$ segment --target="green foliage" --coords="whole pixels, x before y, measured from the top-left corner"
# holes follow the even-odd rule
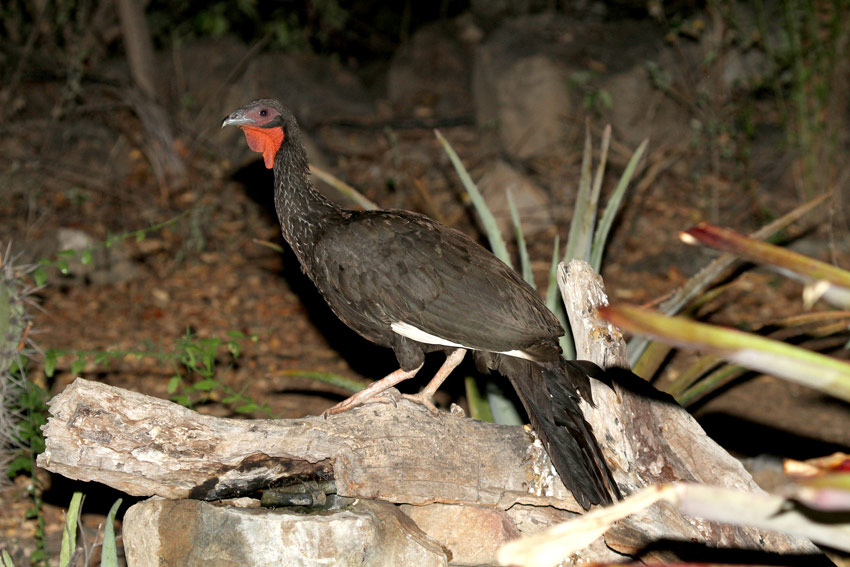
[[[26,358],[22,358],[13,367],[6,379],[11,379],[21,386],[16,389],[17,397],[9,407],[13,408],[15,419],[10,425],[8,442],[3,450],[8,453],[5,469],[6,477],[11,478],[22,474],[31,476],[27,489],[27,495],[30,500],[30,505],[24,518],[36,521],[34,536],[36,545],[30,559],[32,565],[47,565],[45,522],[42,512],[43,506],[41,481],[34,474],[36,457],[46,449],[41,428],[47,422],[47,393],[36,384],[25,378],[24,372],[27,362]]]
[[[767,78],[775,96],[784,120],[787,142],[801,157],[799,165],[803,187],[802,197],[809,198],[830,186],[830,165],[834,165],[838,155],[838,137],[842,126],[833,117],[832,107],[843,104],[844,89],[835,87],[844,66],[839,63],[847,46],[846,22],[849,14],[847,0],[802,1],[798,0],[784,0],[781,4],[781,24],[777,33],[773,18],[769,18],[762,0],[754,3],[757,14],[757,30],[762,39],[760,46],[774,62],[775,73]]]
[[[602,221],[597,225],[596,220],[611,133],[610,125],[603,135],[599,164],[591,182],[592,151],[590,129],[587,128],[578,192],[566,250],[563,261],[580,258],[590,262],[596,271],[600,269],[604,247],[612,224],[638,163],[644,155],[648,142],[644,141],[632,156],[605,210]],[[494,254],[509,266],[513,266],[507,247],[494,217],[471,177],[456,152],[439,131],[435,131],[436,136],[444,148],[461,180],[480,218]],[[549,284],[546,294],[546,304],[560,320],[565,328],[569,329],[558,289],[556,276],[557,272],[559,241],[556,236],[554,243],[554,252],[548,280]],[[518,212],[514,204],[512,196],[509,191],[507,197],[520,258],[521,271],[524,279],[534,288],[533,276],[530,266],[530,261]],[[508,423],[499,419],[498,414],[509,414],[502,409],[510,403],[488,383],[488,397],[497,423]],[[575,355],[571,336],[568,331],[561,339],[561,346],[565,356],[570,358]],[[469,387],[471,383],[467,380],[467,395],[471,405],[478,405],[482,403],[478,389]],[[508,415],[505,419],[513,423],[514,417]]]
[[[296,370],[281,371],[281,375],[305,378],[318,381],[342,389],[355,393],[360,391],[369,385],[334,373],[314,371]]]
[[[69,261],[78,260],[84,265],[91,265],[94,260],[94,253],[99,250],[111,247],[126,240],[132,239],[136,242],[140,242],[153,233],[175,224],[185,216],[196,210],[188,209],[182,213],[164,221],[144,228],[116,235],[110,235],[103,241],[92,247],[80,251],[68,249],[59,252],[52,258],[43,258],[39,260],[31,275],[36,285],[41,286],[47,283],[49,270],[54,268],[66,276],[70,271]]]
[[[493,215],[480,192],[459,157],[450,144],[439,131],[435,129],[435,134],[449,157],[468,195],[481,219],[493,253],[509,266],[513,266],[508,250],[497,223]]]
[[[114,526],[114,520],[118,510],[123,501],[119,497],[113,505],[107,515],[104,531],[101,556],[101,567],[118,567],[118,559]]]
[[[32,504],[25,514],[25,519],[36,521],[36,527],[34,533],[35,545],[35,549],[30,556],[30,562],[33,567],[48,567],[49,564],[47,551],[46,528],[44,515],[43,511],[44,507],[44,502],[42,497],[43,487],[40,480],[33,476],[30,483],[27,487],[27,492]]]
[[[514,230],[514,234],[517,244],[519,250],[521,273],[525,281],[534,288],[536,288],[532,271],[530,258],[529,256],[518,210],[514,202],[513,195],[509,189],[507,192],[507,198]]]
[[[71,358],[70,372],[75,375],[81,373],[89,363],[107,370],[114,361],[129,357],[142,358],[152,358],[171,367],[174,372],[168,383],[168,391],[173,401],[190,408],[216,399],[238,413],[262,412],[271,417],[271,409],[265,404],[259,404],[245,395],[243,391],[235,391],[217,378],[220,372],[219,357],[225,352],[235,360],[241,355],[244,341],[256,342],[257,336],[229,330],[225,338],[213,337],[200,337],[188,330],[185,334],[176,340],[173,348],[166,350],[151,344],[132,350],[71,350],[49,349],[45,352],[45,374],[49,377],[54,376],[59,358]]]
[[[209,37],[217,38],[231,33],[250,43],[264,37],[273,47],[286,50],[300,50],[323,47],[336,35],[344,31],[349,18],[349,11],[342,8],[337,0],[313,0],[298,3],[290,2],[261,3],[254,0],[219,0],[213,3],[197,3],[184,1],[170,2],[153,0],[147,11],[152,34],[156,43],[166,45],[185,42],[193,38]]]
[[[592,70],[580,70],[572,73],[569,78],[568,82],[569,86],[582,92],[583,94],[583,105],[585,110],[597,116],[599,116],[613,108],[613,98],[609,92],[598,85],[599,72]]]
[[[31,556],[31,564],[47,566],[45,530],[45,522],[42,514],[43,502],[41,496],[42,488],[39,480],[33,473],[35,466],[35,457],[44,450],[44,442],[40,427],[46,422],[46,393],[26,377],[27,356],[32,350],[27,348],[30,322],[26,309],[29,295],[33,290],[26,285],[26,280],[34,266],[16,266],[8,249],[5,256],[0,259],[0,466],[6,472],[0,479],[5,479],[27,473],[32,478],[26,490],[32,506],[27,510],[26,518],[36,520],[35,537],[36,546]],[[12,559],[5,553],[2,562],[10,564]]]
[[[46,391],[36,384],[28,380],[22,379],[23,386],[19,391],[19,396],[16,401],[15,406],[18,419],[13,431],[14,439],[17,449],[12,452],[13,457],[6,466],[6,475],[11,478],[21,474],[33,475],[36,456],[44,451],[45,447],[41,427],[47,423],[48,408],[47,403],[48,396]],[[16,367],[15,372],[22,374],[22,370]]]
[[[72,498],[65,516],[65,523],[61,542],[59,567],[71,567],[72,561],[76,553],[77,543],[77,527],[82,505],[83,497],[82,492],[75,492],[72,496]]]
[[[94,549],[98,544],[97,540],[87,547],[84,539],[82,549],[78,549],[77,538],[84,499],[84,495],[80,492],[75,492],[65,514],[65,521],[62,535],[58,565],[62,567],[71,567],[80,563],[85,566],[91,565]],[[118,567],[116,539],[114,525],[115,517],[122,501],[119,497],[112,506],[107,516],[101,544],[102,548],[100,566],[105,567]],[[46,567],[50,564],[44,544],[44,518],[42,512],[42,503],[39,497],[39,506],[33,513],[38,522],[37,539],[37,547],[30,557],[30,564],[34,566],[41,566]],[[0,560],[0,567],[15,567],[10,555],[7,551],[3,550]],[[83,555],[82,562],[78,556],[81,550]]]

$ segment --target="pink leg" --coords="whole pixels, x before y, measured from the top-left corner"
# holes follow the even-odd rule
[[[433,405],[432,399],[434,394],[449,375],[462,361],[466,353],[466,349],[462,348],[457,348],[448,355],[444,363],[426,387],[417,394],[413,395],[404,395],[405,398],[423,405],[433,413],[438,413],[437,408]]]
[[[374,382],[366,388],[330,408],[323,413],[325,416],[344,412],[364,403],[368,400],[378,395],[399,383],[415,376],[422,366],[422,365],[410,371],[406,371],[399,369],[381,379]]]

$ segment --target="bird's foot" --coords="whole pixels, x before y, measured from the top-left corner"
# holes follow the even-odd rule
[[[424,390],[416,394],[401,394],[401,397],[423,406],[433,414],[438,416],[439,412],[432,400],[432,393]]]
[[[385,402],[389,401],[395,405],[400,395],[398,391],[393,388],[395,385],[416,375],[422,364],[414,369],[406,371],[401,368],[379,380],[374,382],[364,389],[325,411],[322,415],[326,417],[329,415],[341,413],[347,411],[372,399],[379,401]],[[394,393],[389,393],[389,400],[385,396],[382,400],[380,397],[389,390],[394,390]]]
[[[390,403],[396,406],[398,401],[403,395],[395,388],[388,388],[378,393],[368,392],[367,395],[363,395],[366,391],[362,391],[329,408],[322,413],[322,417],[326,418],[330,415],[339,414],[369,402]]]

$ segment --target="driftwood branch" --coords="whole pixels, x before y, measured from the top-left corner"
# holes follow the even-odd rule
[[[606,370],[613,387],[594,381],[592,393],[595,405],[584,404],[583,410],[597,437],[606,440],[602,447],[617,482],[625,495],[662,482],[686,481],[756,492],[762,492],[741,463],[710,438],[692,416],[669,396],[658,391],[629,371],[624,341],[620,331],[597,316],[596,309],[609,303],[601,277],[585,262],[574,260],[567,266],[559,265],[558,280],[576,342],[577,358],[592,360]],[[806,540],[755,529],[688,520],[667,503],[658,503],[637,517],[633,516],[621,522],[606,534],[607,545],[629,555],[659,539],[690,540],[731,547],[757,549],[782,553],[817,553],[816,548]]]
[[[50,402],[51,419],[44,429],[48,448],[38,459],[38,466],[74,479],[100,482],[136,496],[158,495],[168,498],[218,499],[241,495],[280,484],[293,477],[333,477],[340,496],[378,498],[397,503],[471,503],[507,508],[517,502],[580,511],[574,499],[553,473],[546,453],[532,445],[531,436],[521,427],[500,426],[449,414],[434,416],[422,407],[403,399],[397,405],[375,402],[338,415],[291,420],[235,420],[202,415],[170,402],[79,378]]]

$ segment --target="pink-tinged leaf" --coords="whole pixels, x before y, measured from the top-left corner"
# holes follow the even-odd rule
[[[850,273],[835,266],[769,243],[753,239],[730,229],[703,223],[682,233],[680,238],[685,242],[691,244],[700,243],[724,252],[730,253],[754,262],[771,266],[790,276],[795,276],[811,287],[806,290],[812,295],[812,302],[822,297],[837,305],[844,306],[850,305]]]
[[[756,371],[762,372],[808,386],[850,402],[850,364],[827,356],[781,342],[736,330],[700,323],[681,317],[668,317],[656,312],[626,305],[602,307],[599,312],[602,317],[628,333],[645,335],[669,344],[706,353],[712,353],[728,361]]]

